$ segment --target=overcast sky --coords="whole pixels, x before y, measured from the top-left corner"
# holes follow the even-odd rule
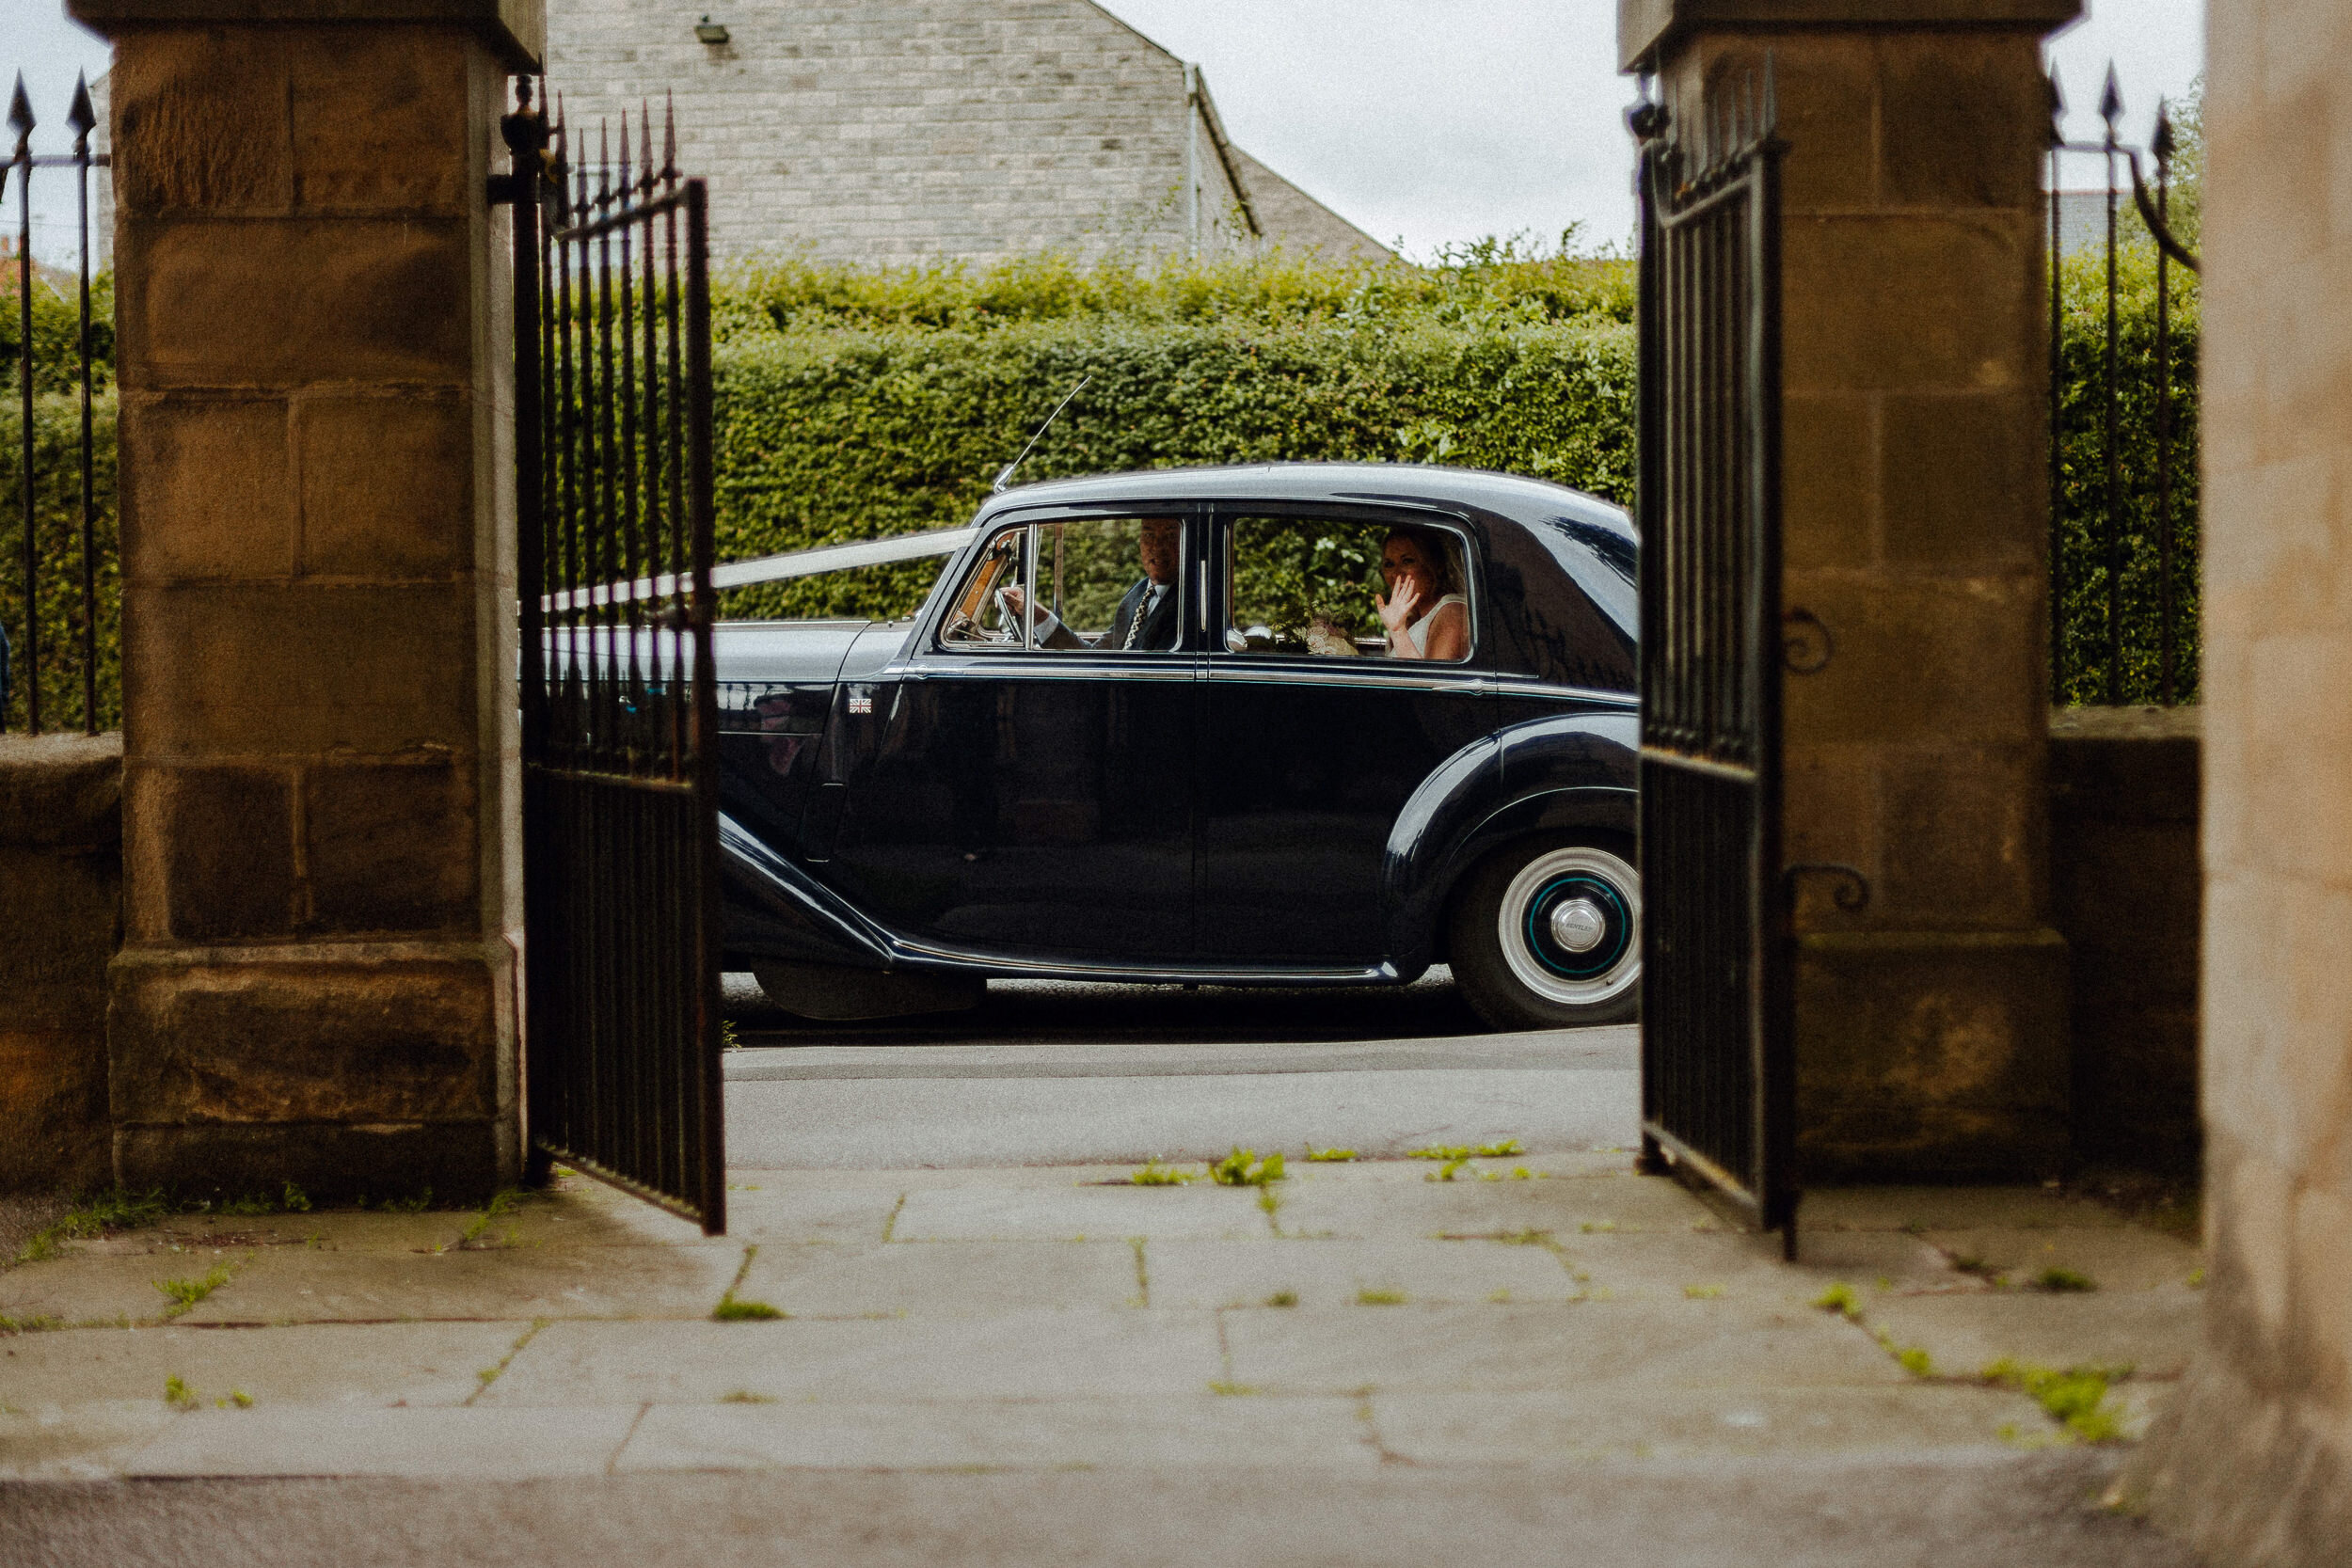
[[[1630,147],[1620,119],[1632,84],[1615,73],[1613,0],[1106,0],[1107,8],[1180,55],[1201,62],[1228,132],[1248,150],[1383,241],[1400,240],[1414,258],[1483,235],[1528,232],[1548,238],[1580,221],[1589,241],[1622,239],[1631,231]],[[2127,103],[2126,135],[2142,139],[2157,96],[2180,96],[2202,67],[2202,0],[2090,0],[2092,13],[2052,45],[2075,112],[2069,135],[2092,136],[2098,87],[2110,57],[2118,64]],[[107,66],[107,46],[65,19],[58,0],[0,0],[1,63],[22,67],[37,115],[36,151],[68,151],[64,117],[77,69],[98,76]],[[71,206],[43,210],[36,254],[71,261]],[[16,192],[8,191],[7,229],[15,230]],[[2095,182],[2095,161],[2067,182]]]

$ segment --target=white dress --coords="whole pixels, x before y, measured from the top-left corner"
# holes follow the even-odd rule
[[[1411,639],[1414,651],[1426,657],[1429,627],[1440,612],[1449,605],[1464,606],[1467,616],[1467,600],[1465,595],[1457,593],[1445,594],[1422,617],[1406,627],[1406,635]]]

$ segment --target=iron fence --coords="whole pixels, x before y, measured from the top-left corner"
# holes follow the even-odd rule
[[[65,119],[73,139],[70,153],[35,154],[32,144],[37,119],[21,73],[8,106],[8,126],[15,134],[13,155],[0,169],[0,212],[13,194],[16,209],[8,356],[13,360],[9,438],[0,465],[12,503],[0,540],[0,728],[40,733],[75,711],[86,733],[119,722],[118,641],[119,589],[116,557],[111,356],[99,352],[102,334],[110,341],[111,321],[99,322],[91,262],[91,175],[110,161],[89,144],[96,119],[86,83],[78,82]],[[66,173],[75,183],[78,290],[70,303],[57,282],[58,270],[34,259],[33,177],[43,170]]]
[[[2070,142],[2058,127],[2066,103],[2055,73],[2050,80],[2048,280],[2051,353],[2048,451],[2051,694],[2057,705],[2184,703],[2196,698],[2199,665],[2196,256],[2172,230],[2178,137],[2169,108],[2160,104],[2147,147],[2129,145],[2119,134],[2124,103],[2111,69],[2099,105],[2106,135],[2098,141]],[[2091,250],[2072,249],[2061,212],[2068,158],[2101,159],[2104,180]],[[2126,199],[2140,220],[2137,234],[2126,218]]]

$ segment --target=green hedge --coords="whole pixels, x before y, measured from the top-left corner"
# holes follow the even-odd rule
[[[2066,705],[2106,702],[2108,561],[2106,556],[2106,329],[2105,256],[2101,251],[2070,258],[2061,269],[2060,396],[2058,421],[2059,554],[2064,685],[2053,699]],[[2120,700],[2127,705],[2159,700],[2161,569],[2156,486],[2155,264],[2152,247],[2126,251],[2119,265],[2117,388],[2123,566],[2121,581]],[[2195,701],[2200,652],[2199,294],[2193,276],[2174,265],[2171,296],[2173,534],[2177,698]]]
[[[1531,473],[1629,503],[1634,468],[1633,269],[1623,259],[1542,254],[1491,243],[1456,251],[1439,266],[1327,265],[1282,257],[1154,270],[1036,257],[988,268],[867,270],[791,262],[725,274],[715,288],[719,545],[723,561],[965,522],[1002,466],[1080,376],[1093,377],[1025,465],[1021,481],[1135,467],[1280,459],[1435,461]],[[2064,268],[2061,530],[2069,701],[2097,700],[2105,637],[2101,259],[2085,257]],[[2122,316],[2126,499],[2125,700],[2153,694],[2155,560],[2153,488],[2153,261],[2127,255]],[[39,465],[44,581],[65,582],[79,512],[71,449],[73,321],[68,284],[35,287]],[[2193,282],[2176,283],[2176,534],[2184,672],[2193,683],[2197,649],[2196,307]],[[904,614],[929,584],[937,562],[918,562],[738,591],[726,597],[733,615]],[[15,436],[10,422],[0,460],[0,616],[18,628]],[[111,544],[111,400],[102,414],[101,485]],[[0,286],[0,364],[15,354],[13,293]],[[111,331],[100,332],[100,381],[111,382]],[[58,666],[51,678],[74,690],[78,672]],[[112,641],[111,586],[101,628]]]
[[[79,397],[44,391],[36,396],[34,426],[35,520],[40,610],[40,691],[44,730],[78,729],[83,723],[80,446]],[[119,584],[114,501],[116,400],[111,388],[93,399],[93,482],[99,658],[98,716],[101,728],[119,727]],[[0,620],[14,645],[5,721],[11,732],[26,725],[29,689],[24,631],[22,499],[22,418],[15,397],[0,407]]]
[[[1632,277],[1623,261],[1524,255],[1505,245],[1458,252],[1445,267],[1319,266],[1282,257],[1145,271],[1116,264],[1083,270],[1057,257],[1027,259],[992,267],[874,272],[789,264],[727,277],[717,302],[719,554],[738,558],[965,522],[995,476],[1070,387],[1092,377],[1023,467],[1019,481],[1168,466],[1299,459],[1432,461],[1512,469],[1628,499],[1632,478]],[[741,590],[728,596],[730,615],[903,614],[919,599],[936,562]]]

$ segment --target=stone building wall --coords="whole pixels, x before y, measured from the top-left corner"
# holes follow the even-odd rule
[[[827,261],[902,262],[935,257],[985,261],[1022,251],[1183,253],[1191,247],[1186,169],[1197,174],[1202,251],[1257,244],[1249,209],[1268,242],[1337,254],[1387,255],[1382,246],[1226,141],[1204,87],[1200,116],[1187,110],[1185,64],[1089,0],[740,0],[710,13],[729,33],[723,45],[699,42],[690,11],[648,0],[554,0],[548,8],[548,78],[582,147],[593,152],[597,124],[675,95],[681,168],[711,182],[714,255],[802,251]]]
[[[2352,45],[2352,10],[2336,0],[2240,0],[2210,8],[2206,112],[2208,182],[2203,231],[2205,889],[2202,1086],[2210,1265],[2204,1346],[2181,1394],[2130,1479],[2212,1561],[2313,1568],[2352,1558],[2352,82],[2341,66]]]

